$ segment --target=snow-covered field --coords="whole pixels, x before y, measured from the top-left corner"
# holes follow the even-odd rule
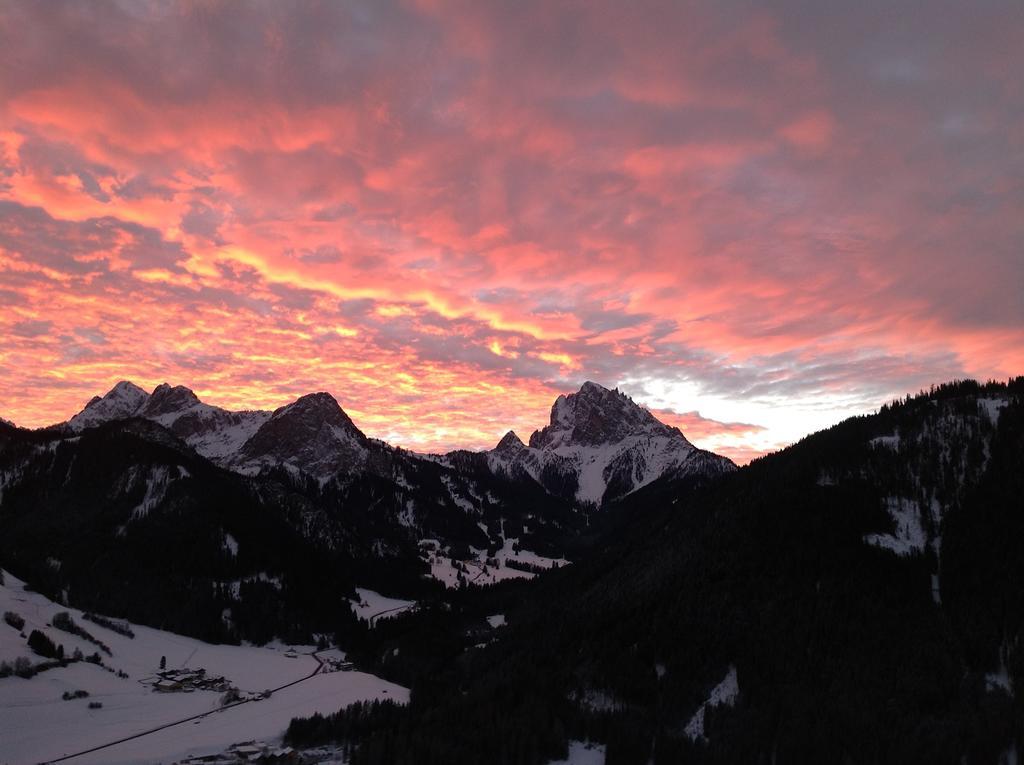
[[[508,538],[503,540],[503,547],[492,557],[498,562],[497,566],[489,565],[487,551],[482,549],[470,548],[474,556],[471,560],[459,561],[467,570],[462,573],[456,566],[456,561],[447,555],[436,540],[425,539],[420,541],[421,553],[431,567],[431,576],[450,588],[459,586],[459,573],[469,584],[484,585],[510,579],[533,578],[537,574],[508,566],[507,562],[511,560],[545,569],[567,565],[571,562],[561,558],[557,559],[545,557],[531,551],[520,549],[517,553],[513,548],[519,541],[514,538]],[[428,543],[433,547],[425,548],[423,543]]]
[[[568,757],[564,760],[552,761],[548,765],[604,765],[605,761],[605,746],[598,744],[585,743],[580,741],[570,741]]]
[[[356,588],[359,601],[351,601],[352,610],[359,617],[372,622],[379,617],[384,618],[404,612],[416,605],[415,601],[387,597],[368,589],[362,588]]]
[[[83,662],[46,671],[26,680],[15,676],[0,679],[0,764],[15,765],[52,760],[203,713],[213,714],[69,760],[73,764],[172,762],[187,756],[221,751],[233,743],[255,739],[270,740],[281,735],[292,717],[332,712],[356,700],[378,698],[408,701],[408,690],[361,672],[332,672],[309,677],[320,665],[308,646],[291,653],[285,646],[266,648],[213,645],[175,634],[133,625],[134,640],[84,619],[80,611],[55,604],[39,594],[24,591],[23,583],[5,572],[6,584],[0,586],[0,611],[14,611],[25,619],[24,635],[38,628],[71,655],[77,647],[87,656],[97,650],[94,644],[50,626],[54,614],[66,610],[78,625],[109,646],[113,656],[101,655],[107,667],[127,673],[127,679],[99,666]],[[223,676],[244,693],[258,693],[301,680],[269,697],[219,711],[221,693],[206,691],[158,693],[145,682],[156,674],[162,656],[168,668],[205,668],[207,675]],[[0,621],[0,661],[12,662],[19,657],[29,658],[33,664],[41,662],[14,628]],[[62,701],[62,693],[87,690],[88,698]],[[89,702],[100,702],[103,708],[89,709]]]

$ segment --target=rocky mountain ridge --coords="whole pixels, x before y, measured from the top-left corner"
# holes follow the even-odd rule
[[[150,394],[129,381],[121,381],[104,396],[94,398],[65,425],[76,432],[114,420],[138,417],[158,422],[217,465],[248,475],[280,467],[324,483],[368,472],[380,474],[394,469],[395,455],[402,454],[399,461],[417,458],[413,455],[365,437],[330,393],[312,393],[274,411],[234,412],[203,403],[189,388],[163,383]],[[493,449],[483,453],[490,471],[510,477],[535,481],[552,493],[589,506],[600,506],[604,501],[619,498],[663,476],[716,475],[736,468],[728,459],[695,448],[678,429],[664,424],[621,392],[586,381],[578,392],[559,396],[552,407],[549,425],[531,434],[528,446],[511,430]],[[451,467],[456,453],[425,456],[428,460]]]

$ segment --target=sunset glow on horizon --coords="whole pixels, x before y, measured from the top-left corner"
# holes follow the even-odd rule
[[[306,393],[329,390],[367,435],[418,451],[491,448],[509,428],[524,438],[546,423],[553,399],[589,380],[624,391],[697,444],[742,462],[903,394],[956,378],[1002,379],[1024,373],[1024,11],[1020,3],[515,3],[414,0],[396,3],[298,2],[4,2],[0,16],[0,416],[31,428],[63,421],[124,378],[151,390],[162,381],[189,386],[206,402],[231,409],[279,407]]]

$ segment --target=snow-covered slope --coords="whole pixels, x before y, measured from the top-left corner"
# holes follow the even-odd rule
[[[183,386],[159,385],[151,395],[129,381],[121,381],[104,396],[92,399],[81,412],[70,419],[67,424],[75,432],[116,420],[137,417],[148,419],[169,429],[202,455],[224,467],[233,460],[242,446],[271,416],[270,412],[256,411],[233,412],[201,402],[191,390]]]
[[[265,468],[282,466],[325,480],[339,473],[352,474],[366,466],[368,440],[351,421],[334,398],[328,393],[309,394],[274,411],[230,411],[204,403],[188,387],[160,384],[150,395],[133,383],[122,381],[103,397],[96,397],[66,424],[76,432],[111,421],[135,417],[147,419],[168,429],[205,457],[221,466],[247,474],[254,474]]]
[[[527,447],[510,431],[487,457],[492,470],[508,473],[524,472],[545,485],[575,483],[574,496],[581,502],[594,505],[625,495],[663,476],[712,475],[734,470],[736,466],[727,459],[695,448],[677,428],[665,425],[623,393],[607,389],[593,382],[586,382],[577,393],[559,396],[552,407],[549,425],[533,434]]]
[[[238,452],[242,446],[270,417],[270,413],[263,411],[251,411],[233,412],[201,402],[191,390],[183,386],[171,386],[165,383],[157,387],[137,415],[149,419],[167,427],[202,455],[219,464],[226,465]]]
[[[219,465],[250,476],[277,466],[324,482],[369,474],[394,479],[402,486],[403,476],[419,472],[412,464],[426,462],[452,469],[446,481],[450,503],[471,513],[480,511],[472,489],[456,465],[467,461],[455,455],[415,455],[365,437],[329,393],[309,394],[270,413],[262,411],[233,412],[203,403],[188,387],[161,384],[150,395],[130,382],[120,382],[105,396],[95,398],[67,424],[75,432],[113,420],[137,416],[163,425],[197,451]],[[736,469],[729,460],[695,448],[678,429],[664,424],[625,395],[588,381],[575,393],[559,396],[552,407],[549,425],[531,435],[528,446],[511,430],[485,458],[491,474],[536,482],[554,496],[593,507],[625,495],[665,475],[681,477],[719,474]]]
[[[235,468],[245,473],[256,473],[262,468],[282,465],[296,469],[320,479],[325,480],[339,473],[354,473],[366,466],[368,454],[368,439],[355,425],[330,394],[321,392],[304,396],[293,403],[276,410],[243,445],[232,462]]]
[[[309,647],[295,649],[216,645],[146,627],[129,624],[133,638],[84,619],[81,611],[56,604],[39,594],[26,591],[22,582],[6,572],[0,590],[0,612],[14,612],[26,621],[21,631],[0,620],[0,662],[12,663],[21,656],[36,664],[44,660],[30,651],[25,636],[38,629],[64,648],[69,657],[78,649],[87,656],[97,651],[97,645],[51,626],[56,613],[67,612],[77,625],[108,646],[111,654],[100,653],[104,666],[81,661],[45,671],[27,679],[15,676],[0,678],[0,761],[14,765],[36,763],[78,752],[198,715],[206,715],[72,760],[76,763],[142,763],[171,762],[189,755],[216,753],[239,741],[280,738],[292,717],[331,712],[356,700],[380,698],[406,702],[408,690],[368,674],[353,671],[325,672]],[[220,711],[222,692],[198,690],[191,692],[158,692],[153,689],[162,656],[168,669],[204,668],[208,678],[222,676],[247,699],[279,687],[269,698],[252,701]],[[85,698],[63,700],[63,693],[88,692]],[[90,710],[89,702],[103,705]]]
[[[142,389],[129,381],[120,381],[104,397],[97,396],[88,402],[83,410],[68,421],[68,425],[76,432],[111,421],[135,416],[146,403],[150,396]]]

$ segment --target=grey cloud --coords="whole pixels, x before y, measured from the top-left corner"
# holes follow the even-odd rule
[[[43,336],[49,333],[53,325],[53,321],[43,320],[23,320],[12,325],[12,333],[20,337],[33,338]]]

